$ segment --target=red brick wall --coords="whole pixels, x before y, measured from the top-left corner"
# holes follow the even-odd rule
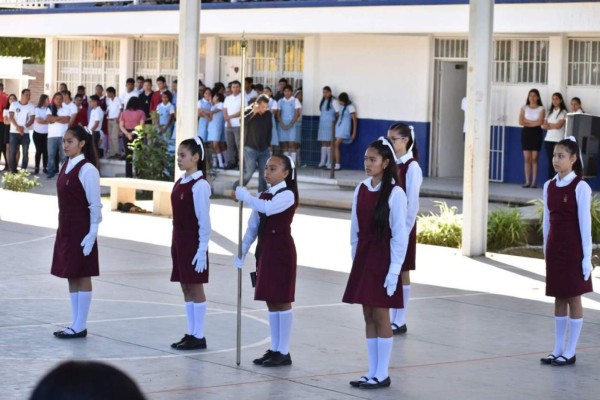
[[[29,88],[31,91],[31,101],[36,104],[37,104],[40,95],[44,93],[44,65],[38,64],[23,64],[23,74],[33,76],[37,79],[29,81]]]

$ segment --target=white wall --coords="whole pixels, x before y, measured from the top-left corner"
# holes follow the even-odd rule
[[[305,72],[304,81],[306,85],[311,84],[312,95],[309,104],[307,92],[305,96],[305,115],[318,115],[318,105],[321,98],[321,88],[326,85],[331,86],[335,96],[343,91],[347,92],[356,107],[359,118],[419,121],[427,121],[429,113],[429,70],[431,63],[429,57],[429,37],[383,35],[321,35],[318,39],[305,41],[305,54],[318,60],[318,67]]]

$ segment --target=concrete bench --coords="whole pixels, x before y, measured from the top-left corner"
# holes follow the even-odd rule
[[[175,182],[158,181],[130,178],[112,178],[108,177],[100,179],[100,185],[110,187],[110,192],[111,210],[117,210],[118,203],[135,203],[136,199],[136,190],[143,190],[153,192],[153,214],[169,216],[172,216],[171,200],[170,196]]]

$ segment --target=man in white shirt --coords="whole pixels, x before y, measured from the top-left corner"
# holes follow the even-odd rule
[[[48,130],[48,159],[47,178],[51,179],[58,173],[59,163],[64,157],[64,153],[62,143],[64,135],[68,128],[69,121],[71,120],[71,111],[63,105],[63,97],[62,93],[58,92],[53,96],[52,103],[47,112]]]
[[[120,130],[118,122],[122,107],[122,104],[120,100],[116,95],[115,87],[110,87],[106,89],[107,95],[107,108],[106,113],[107,123],[109,142],[108,153],[111,153],[109,158],[120,159],[121,155],[119,145],[119,140]]]
[[[134,79],[129,77],[126,81],[126,88],[125,92],[121,94],[120,99],[122,105],[122,109],[126,108],[129,101],[132,97],[136,97],[139,95],[138,94],[134,87],[135,83]]]
[[[12,103],[9,109],[9,120],[11,124],[10,129],[10,164],[11,172],[17,173],[17,151],[22,145],[22,169],[26,169],[28,165],[28,150],[30,142],[29,129],[33,124],[35,116],[35,106],[29,103],[31,94],[29,89],[22,89],[20,100]]]
[[[75,126],[75,121],[78,111],[79,111],[77,105],[72,101],[71,92],[68,90],[64,90],[60,92],[63,96],[63,107],[65,107],[71,114],[71,118],[68,124],[68,127],[71,128]]]
[[[258,93],[254,90],[253,85],[253,78],[251,77],[246,77],[245,80],[245,96],[246,106],[248,106],[254,102],[257,98],[258,97]]]
[[[235,169],[238,163],[238,159],[240,140],[240,116],[242,103],[241,94],[241,85],[239,81],[233,81],[231,85],[232,94],[226,97],[223,109],[225,125],[227,147],[228,159],[228,164],[224,169]]]
[[[101,143],[102,131],[102,122],[104,117],[104,113],[102,109],[99,104],[100,100],[99,96],[93,94],[90,98],[90,115],[88,125],[88,130],[92,133],[96,147],[98,151],[98,156],[103,158],[104,152],[104,147]]]
[[[138,76],[136,79],[136,85],[134,89],[138,97],[141,93],[145,92],[144,91],[144,86],[145,78],[142,76]],[[125,106],[126,108],[126,103]]]

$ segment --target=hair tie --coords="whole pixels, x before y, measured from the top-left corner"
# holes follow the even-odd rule
[[[194,140],[199,147],[200,147],[201,151],[201,157],[200,161],[203,161],[205,156],[204,151],[204,146],[202,141],[200,137],[196,136],[194,136]]]
[[[287,155],[285,156],[289,159],[292,171],[292,180],[296,179],[295,178],[295,164],[291,156]]]
[[[378,141],[380,141],[390,149],[391,151],[395,162],[397,162],[397,158],[395,152],[395,151],[392,145],[385,137],[381,136],[378,139]]]
[[[86,126],[83,126],[83,128],[88,135],[93,135],[92,131]]]
[[[568,139],[576,143],[577,143],[576,138],[573,136],[569,136],[565,138]]]
[[[407,152],[410,152],[414,146],[415,142],[415,138],[414,127],[411,125],[407,126],[409,127],[411,134],[412,143],[410,147]]]

